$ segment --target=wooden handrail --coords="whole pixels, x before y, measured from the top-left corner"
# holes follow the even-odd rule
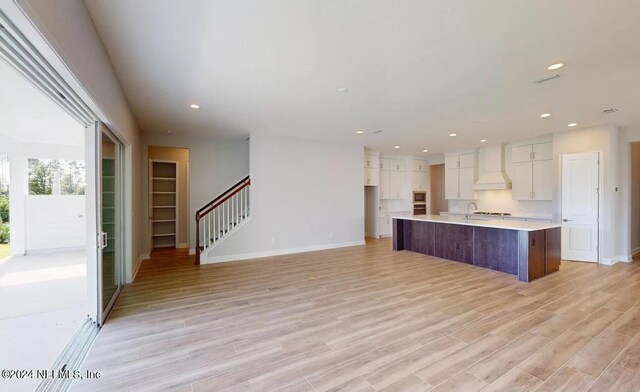
[[[196,229],[196,258],[195,264],[200,265],[200,257],[201,251],[200,246],[199,223],[200,219],[228,200],[232,197],[251,184],[251,179],[247,176],[201,208],[195,213]]]
[[[236,187],[240,185],[244,182],[249,180],[250,182],[250,178],[251,177],[247,176],[221,194],[198,210],[197,212],[196,210],[196,216],[198,215],[202,216],[201,212],[205,210],[209,206],[217,201],[229,193],[233,191]]]
[[[250,180],[248,180],[242,184],[241,185],[241,186],[236,188],[233,192],[229,193],[220,200],[216,199],[217,201],[212,202],[214,203],[214,204],[207,207],[204,211],[200,212],[196,218],[196,220],[198,220],[203,216],[204,216],[223,203],[238,193],[243,189],[250,185]]]

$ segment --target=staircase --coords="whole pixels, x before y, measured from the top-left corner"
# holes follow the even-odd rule
[[[237,230],[251,218],[249,194],[251,182],[249,175],[198,210],[195,215],[196,227],[196,265],[200,264],[200,258],[202,253],[207,253],[216,247]]]

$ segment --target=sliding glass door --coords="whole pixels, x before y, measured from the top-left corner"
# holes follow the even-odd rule
[[[99,320],[102,324],[117,298],[122,285],[123,251],[123,215],[122,210],[123,202],[123,147],[119,140],[102,124],[98,136],[99,178],[98,183],[99,205],[98,224],[99,230],[98,239],[98,272]]]

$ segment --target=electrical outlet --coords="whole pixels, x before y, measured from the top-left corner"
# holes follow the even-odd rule
[[[329,238],[333,238],[333,232],[330,232],[329,234]]]
[[[272,238],[271,241],[272,244],[275,244],[276,243],[276,239],[274,238]]]

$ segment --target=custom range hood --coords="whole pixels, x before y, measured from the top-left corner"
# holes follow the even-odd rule
[[[498,145],[496,146],[486,147],[481,151],[480,156],[484,153],[484,171],[480,176],[478,180],[474,185],[474,190],[498,190],[511,189],[512,187],[511,180],[504,170],[504,145]]]

